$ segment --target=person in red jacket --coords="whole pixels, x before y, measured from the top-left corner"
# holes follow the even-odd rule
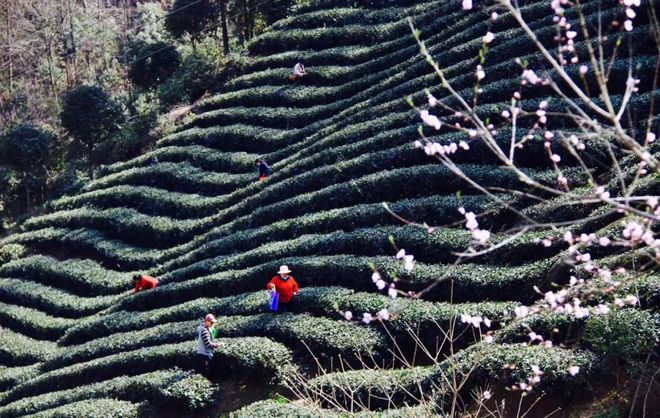
[[[134,293],[136,293],[142,289],[151,289],[156,288],[159,282],[158,279],[148,275],[136,274],[133,278],[135,284],[135,288]]]
[[[279,295],[278,307],[277,312],[290,312],[294,296],[297,295],[299,289],[297,283],[293,277],[288,274],[292,273],[286,265],[281,265],[277,275],[273,277],[267,285],[267,290],[277,292]]]

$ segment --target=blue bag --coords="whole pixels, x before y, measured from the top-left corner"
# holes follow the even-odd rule
[[[270,301],[269,305],[271,311],[276,312],[278,309],[279,295],[280,294],[274,291],[273,291],[271,292],[270,293]]]

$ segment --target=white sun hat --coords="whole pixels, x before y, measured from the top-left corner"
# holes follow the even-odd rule
[[[279,269],[278,274],[286,274],[291,273],[291,269],[290,271],[287,265],[281,265]]]

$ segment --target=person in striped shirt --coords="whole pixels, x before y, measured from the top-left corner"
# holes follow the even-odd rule
[[[198,326],[197,331],[198,335],[197,340],[198,347],[197,352],[197,368],[200,373],[209,379],[211,375],[211,369],[213,357],[213,353],[216,348],[224,346],[223,344],[214,342],[211,330],[217,322],[213,314],[207,314],[204,319],[204,322]]]

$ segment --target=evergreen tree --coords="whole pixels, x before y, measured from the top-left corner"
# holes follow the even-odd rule
[[[119,125],[125,120],[121,105],[110,97],[104,90],[97,86],[83,85],[72,89],[65,95],[61,117],[62,125],[74,139],[76,144],[81,146],[85,155],[88,159],[95,145],[99,143],[104,139],[109,137],[117,131]]]

